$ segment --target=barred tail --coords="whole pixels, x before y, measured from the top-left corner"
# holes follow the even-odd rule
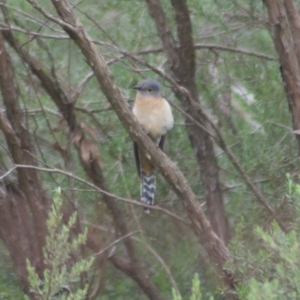
[[[155,192],[156,186],[156,180],[154,172],[154,169],[148,176],[142,169],[141,184],[141,202],[147,205],[153,205],[154,203]],[[145,208],[145,212],[150,214],[150,210],[147,208]]]

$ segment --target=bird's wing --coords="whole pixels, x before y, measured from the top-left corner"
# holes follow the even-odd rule
[[[135,161],[137,172],[140,179],[141,177],[141,166],[143,170],[146,166],[147,170],[149,168],[147,160],[148,160],[145,156],[145,155],[140,156],[138,148],[138,144],[135,142],[133,142],[133,148]],[[162,135],[159,141],[158,145],[161,150],[164,151],[165,135]],[[151,167],[153,168],[152,164],[150,162]],[[141,162],[142,161],[144,162]]]
[[[142,175],[150,176],[151,172],[152,174],[155,168],[153,164],[151,162],[149,155],[143,151],[140,151],[139,153],[139,157],[141,169]]]
[[[159,142],[159,147],[163,152],[164,150],[164,145],[165,139],[165,135],[161,136],[161,138]]]
[[[135,161],[137,172],[140,179],[141,175],[141,173],[140,175],[141,171],[140,160],[139,155],[138,146],[136,142],[133,142],[133,148]]]

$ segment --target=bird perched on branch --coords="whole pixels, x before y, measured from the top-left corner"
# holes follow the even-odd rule
[[[172,128],[174,122],[171,108],[167,100],[163,98],[160,84],[155,80],[147,79],[141,81],[133,88],[137,90],[135,102],[133,108],[133,113],[141,125],[154,142],[158,145],[162,151],[164,147],[164,141],[167,131]],[[142,149],[134,141],[134,155],[138,174],[141,180],[141,199],[142,203],[153,206],[156,186],[155,173],[155,168],[148,153]],[[144,210],[149,213],[149,208]]]

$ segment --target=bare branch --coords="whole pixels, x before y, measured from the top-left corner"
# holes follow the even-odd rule
[[[118,200],[131,204],[163,212],[165,214],[170,216],[185,225],[189,227],[190,227],[190,223],[187,222],[183,219],[168,210],[158,206],[158,205],[151,206],[144,204],[139,201],[137,201],[130,199],[121,197],[102,189],[96,185],[77,176],[70,172],[55,168],[45,168],[32,165],[26,165],[16,164],[11,169],[6,172],[6,176],[12,172],[14,170],[18,168],[29,169],[33,169],[44,172],[61,174],[80,182],[83,183],[88,186],[99,192],[117,200]]]
[[[1,30],[4,31],[10,31],[10,30],[28,35],[41,38],[43,39],[47,39],[62,40],[70,39],[69,36],[64,35],[58,36],[60,35],[56,35],[44,34],[27,30],[13,26],[8,27],[7,24],[3,23],[0,22]]]
[[[134,235],[136,233],[140,232],[140,230],[136,230],[138,231],[131,232],[124,236],[123,236],[111,243],[100,251],[96,253],[94,253],[91,257],[97,256],[104,253],[105,252],[110,248],[114,246],[120,242],[121,241],[129,237],[130,236]]]
[[[141,240],[135,237],[134,240],[135,240],[144,245],[151,254],[155,257],[165,270],[166,273],[169,277],[173,287],[174,287],[177,293],[177,294],[181,296],[179,289],[176,282],[173,277],[169,267],[167,265],[161,256],[147,243],[143,240]]]
[[[132,139],[138,142],[150,154],[153,161],[162,172],[166,179],[183,202],[190,218],[193,224],[193,229],[197,237],[203,242],[205,247],[219,265],[222,267],[228,254],[228,250],[215,234],[205,216],[203,211],[191,189],[183,176],[176,166],[158,149],[144,132],[130,111],[122,97],[109,71],[105,62],[84,30],[81,26],[76,33],[72,32],[70,36],[81,50],[85,57],[88,63],[94,71],[95,75],[102,90],[116,112],[123,125],[129,133]],[[52,2],[55,7],[64,20],[73,26],[79,22],[67,2],[68,1],[54,1]]]
[[[33,0],[27,0],[28,4],[29,3],[38,11],[46,18],[59,25],[66,28],[71,31],[72,31],[76,30],[73,26],[71,26],[67,23],[62,21],[61,20],[56,18],[50,14],[45,11],[44,9]],[[76,27],[76,24],[73,25]]]
[[[242,54],[259,58],[271,61],[276,61],[279,59],[276,57],[265,54],[247,50],[246,49],[236,48],[221,45],[213,44],[195,44],[195,49],[201,49],[218,50],[236,53]]]
[[[10,175],[15,169],[16,168],[11,168],[11,169],[7,171],[7,172],[0,176],[0,181],[1,181]],[[2,121],[1,123],[2,119],[0,115],[0,127],[2,130]]]
[[[215,50],[227,52],[231,52],[249,56],[255,57],[269,61],[278,61],[278,58],[276,57],[254,51],[250,51],[250,50],[221,45],[215,44],[200,44],[198,43],[194,45],[195,50],[200,50],[204,49],[211,50]],[[54,35],[44,34],[27,30],[13,26],[7,27],[8,25],[0,22],[1,30],[10,30],[41,38],[45,39],[66,40],[71,38],[65,35]],[[148,49],[143,49],[138,51],[132,52],[127,51],[123,49],[116,50],[122,53],[137,55],[137,56],[150,54],[159,53],[163,52],[163,48],[152,48]],[[110,45],[106,42],[99,41],[97,40],[93,40],[94,43],[99,45],[108,47],[112,49],[112,45]],[[115,58],[107,62],[108,65],[121,60],[127,56],[122,54],[121,56]],[[176,48],[178,49],[178,45]]]

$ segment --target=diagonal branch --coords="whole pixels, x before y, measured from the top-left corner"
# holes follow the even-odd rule
[[[212,229],[196,197],[192,191],[184,177],[177,167],[169,160],[165,154],[161,152],[145,133],[134,117],[121,95],[105,62],[90,38],[84,30],[82,26],[76,26],[80,23],[66,0],[56,1],[51,1],[61,17],[66,22],[72,26],[74,30],[69,31],[69,27],[63,27],[81,50],[87,62],[93,70],[100,86],[103,92],[114,109],[123,125],[130,135],[132,139],[144,148],[150,154],[153,161],[156,164],[179,197],[183,202],[193,226],[194,233],[200,239],[207,251],[213,258],[216,263],[222,268],[228,256],[228,250],[222,241],[216,235]],[[229,285],[233,285],[232,279],[228,273],[224,270],[225,279]]]
[[[176,83],[169,75],[164,73],[162,70],[155,67],[144,60],[133,55],[134,54],[127,53],[123,55],[130,57],[133,60],[144,66],[145,66],[161,77],[166,80],[171,84],[173,89],[179,94],[184,94],[188,98],[190,103],[192,103],[195,110],[198,110],[202,117],[202,119],[206,120],[213,130],[215,131],[216,135],[210,132],[208,128],[204,127],[204,125],[183,110],[174,103],[169,103],[174,107],[196,126],[200,129],[205,131],[212,138],[213,138],[218,145],[225,153],[232,164],[236,169],[239,173],[248,187],[253,193],[258,201],[260,203],[265,207],[273,218],[277,221],[283,232],[287,233],[289,230],[280,218],[272,207],[267,199],[259,189],[255,185],[249,177],[238,160],[227,145],[219,129],[201,107],[191,96],[188,90],[181,86]],[[122,51],[120,48],[119,50],[121,53]]]
[[[61,174],[65,176],[73,179],[86,185],[102,194],[120,201],[142,207],[151,208],[151,209],[160,211],[187,226],[190,227],[190,223],[181,218],[177,215],[173,213],[166,209],[162,208],[158,205],[150,206],[135,200],[118,196],[109,192],[108,190],[104,190],[100,187],[92,183],[77,176],[70,172],[55,168],[32,166],[34,165],[28,165],[16,164],[2,176],[0,176],[0,179],[6,176],[16,169],[20,168],[21,169],[32,169],[37,170],[42,172],[51,173]],[[2,124],[1,111],[0,113],[0,129]]]
[[[56,81],[51,78],[37,59],[29,54],[24,49],[19,47],[11,32],[6,32],[6,39],[11,45],[20,55],[23,59],[30,67],[32,71],[39,79],[43,87],[47,92],[55,103],[66,121],[73,138],[73,142],[77,149],[80,157],[83,168],[94,183],[97,186],[103,191],[103,199],[110,211],[112,215],[117,229],[117,233],[124,237],[129,232],[123,215],[116,203],[114,195],[107,193],[108,189],[105,182],[102,166],[102,162],[97,147],[86,138],[83,131],[77,121],[75,112],[74,103],[70,101],[62,88],[58,84]],[[129,237],[123,241],[126,248],[130,263],[127,267],[132,269],[129,273],[132,279],[134,279],[146,293],[150,299],[163,299],[159,291],[152,281],[148,279],[148,276],[142,267],[137,255],[132,239]],[[22,169],[20,166],[18,169]]]

